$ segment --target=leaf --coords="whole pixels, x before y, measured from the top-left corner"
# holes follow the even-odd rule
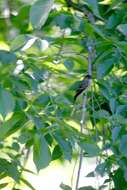
[[[3,123],[0,127],[0,142],[1,140],[2,142],[3,138],[4,140],[7,135],[9,131],[9,129],[10,131],[12,127],[13,129],[13,127],[19,120],[19,118],[18,117],[14,117],[9,120]]]
[[[115,63],[115,60],[112,58],[105,60],[101,63],[96,65],[98,66],[96,66],[97,68],[97,78],[100,79],[102,78],[110,72],[113,67]]]
[[[112,140],[115,142],[117,139],[121,130],[121,126],[119,127],[114,127],[112,130]]]
[[[65,60],[64,63],[64,65],[69,71],[73,69],[74,65],[73,61],[71,60]]]
[[[1,184],[0,185],[0,189],[6,188],[5,187],[9,184],[7,183],[3,183]]]
[[[101,18],[99,11],[98,5],[98,1],[96,0],[86,0],[85,3],[86,1],[89,7],[89,9],[90,7],[93,12],[94,14],[95,15],[100,18]]]
[[[127,157],[127,135],[123,135],[120,140],[119,149],[120,152],[126,157]]]
[[[62,183],[60,185],[61,189],[66,190],[71,190],[73,189],[69,186]]]
[[[50,103],[50,96],[48,94],[44,94],[40,96],[35,100],[35,103],[39,104],[41,107],[44,106],[45,106]]]
[[[126,104],[124,105],[120,105],[117,107],[116,114],[125,116],[126,118],[127,110],[127,105]]]
[[[96,33],[101,37],[102,37],[102,39],[106,40],[106,37],[103,31],[100,30],[102,29],[98,29],[100,28],[95,25],[91,25],[91,26]]]
[[[95,177],[95,175],[94,171],[93,171],[89,173],[85,176],[88,177]]]
[[[110,100],[109,106],[110,104],[110,108],[113,114],[116,112],[116,108],[117,104],[116,100],[114,98],[110,98],[109,102]]]
[[[51,156],[49,148],[45,139],[42,135],[36,134],[35,133],[34,142],[33,156],[33,160],[37,169],[38,172],[39,170],[44,168],[48,166],[51,160]]]
[[[109,18],[107,22],[106,28],[109,29],[113,29],[120,23],[121,19],[122,18],[118,15],[113,13]]]
[[[127,24],[121,24],[117,26],[118,31],[119,31],[125,36],[127,36]]]
[[[30,10],[30,21],[33,27],[36,28],[41,28],[45,23],[48,17],[49,13],[51,10],[53,4],[53,0],[37,0],[32,6]]]
[[[61,157],[62,155],[63,154],[61,149],[59,145],[56,145],[54,148],[52,155],[52,160],[55,160]]]
[[[101,109],[102,110],[97,111],[94,113],[94,117],[97,119],[107,119],[105,120],[109,119],[110,114],[108,114],[110,113],[105,110]]]
[[[25,47],[25,46],[29,41],[29,45],[27,45],[27,49],[32,46],[35,41],[36,38],[34,36],[30,35],[26,35],[22,34],[23,35],[18,35],[11,43],[11,49],[12,51],[16,51],[20,49]],[[30,45],[30,40],[33,40],[31,43]]]
[[[114,170],[114,174],[112,178],[115,186],[115,190],[123,190],[123,187],[127,187],[127,183],[124,178],[124,174],[122,169],[120,168],[118,168],[115,172]],[[126,190],[126,188],[124,189]]]
[[[20,35],[16,37],[11,43],[11,50],[14,51],[18,50],[26,44],[28,39],[27,40],[26,35]]]
[[[22,177],[19,179],[27,186],[32,190],[36,190],[31,184],[31,183],[27,181],[27,180]]]
[[[124,172],[124,178],[127,183],[127,169],[125,167]]]
[[[91,186],[85,186],[87,187],[82,187],[77,190],[97,190]]]
[[[17,183],[19,180],[19,175],[20,177],[19,172],[17,168],[17,165],[13,162],[8,162],[7,160],[0,158],[0,171],[1,173],[4,172],[7,174],[5,175],[12,177]]]
[[[13,112],[13,111],[15,107],[15,101],[11,93],[8,91],[4,89],[0,88],[0,112],[3,117],[6,117],[9,113]]]
[[[15,63],[16,61],[16,55],[14,53],[2,50],[0,50],[0,61],[2,64],[6,64]]]
[[[98,165],[97,166],[95,170],[95,171],[103,177],[106,171],[106,162],[102,163],[101,163]]]
[[[58,132],[54,135],[55,137],[55,138],[58,143],[60,147],[63,152],[64,158],[70,161],[72,158],[72,148],[70,142],[64,139],[64,137],[62,136],[63,135]]]
[[[100,150],[98,146],[96,144],[84,142],[82,142],[84,141],[80,142],[80,146],[85,150],[88,155],[88,156],[92,157],[97,156],[100,154]]]

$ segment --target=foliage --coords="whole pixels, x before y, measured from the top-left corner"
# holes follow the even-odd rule
[[[33,160],[38,171],[48,166],[50,162],[56,159],[69,160],[73,158],[74,153],[77,149],[77,145],[83,149],[84,157],[98,157],[99,162],[94,172],[102,176],[109,176],[99,189],[103,189],[111,184],[110,189],[123,190],[127,188],[127,110],[126,112],[127,104],[127,57],[127,5],[126,1],[116,0],[103,1],[101,0],[77,0],[73,1],[63,0],[46,0],[26,1],[22,0],[12,1],[1,0],[0,3],[0,126],[0,179],[10,177],[14,184],[13,189],[20,188],[20,182],[22,182],[30,188],[35,189],[30,183],[23,178],[24,165],[23,161],[26,157],[25,151],[30,149],[33,153]],[[74,105],[73,99],[78,83],[87,72],[88,68],[88,52],[87,45],[94,42],[95,54],[95,58],[93,62],[92,79],[92,85],[88,92],[86,122],[85,128],[86,133],[82,134],[74,123],[79,124],[80,120],[82,102],[81,95],[77,100],[76,104]],[[93,15],[95,19],[93,23],[89,22],[89,19],[83,11],[87,11]],[[68,185],[61,184],[61,189],[72,189]],[[0,183],[0,188],[6,187],[9,183]],[[88,187],[82,187],[79,189],[96,189],[90,186]]]

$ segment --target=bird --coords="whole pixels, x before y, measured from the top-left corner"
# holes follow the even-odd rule
[[[77,98],[82,92],[86,90],[89,85],[89,80],[91,79],[91,75],[87,74],[88,75],[85,75],[79,86],[76,91],[76,93],[74,97],[74,102],[75,102]]]

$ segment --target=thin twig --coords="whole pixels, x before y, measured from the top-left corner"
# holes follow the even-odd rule
[[[91,42],[91,39],[89,44],[89,40],[88,43],[88,47],[87,45],[88,53],[88,73],[91,77],[92,75],[92,64],[94,57],[95,53],[93,53],[94,47],[92,42],[94,41]],[[87,96],[86,93],[83,97],[82,110],[80,125],[80,132],[83,133],[83,125],[85,124],[85,120],[86,106]],[[81,147],[80,151],[79,160],[79,164],[77,177],[76,182],[76,188],[74,189],[78,190],[80,176],[82,164],[83,158],[83,150]],[[89,88],[91,85],[91,78],[89,78],[88,85]]]
[[[83,97],[82,112],[80,124],[80,132],[82,133],[83,132],[83,128],[85,121],[86,106],[87,95],[85,94]],[[76,188],[74,189],[78,190],[79,181],[80,177],[81,170],[83,158],[83,152],[82,148],[80,148],[79,163],[78,171],[76,181]]]

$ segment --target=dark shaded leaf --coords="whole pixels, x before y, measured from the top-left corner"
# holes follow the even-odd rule
[[[82,187],[77,190],[97,190],[91,186],[85,186],[87,187]]]
[[[93,172],[91,172],[87,174],[86,177],[95,177],[95,173]]]
[[[60,158],[63,154],[61,149],[59,145],[56,145],[54,148],[52,155],[52,160],[55,160]]]
[[[3,183],[1,184],[0,185],[0,189],[6,188],[5,187],[9,184],[7,183]]]
[[[66,185],[62,183],[60,186],[61,189],[66,190],[72,190],[72,188],[67,185]]]

